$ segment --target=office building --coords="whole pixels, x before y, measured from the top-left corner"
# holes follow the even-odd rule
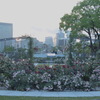
[[[55,37],[56,46],[64,46],[65,44],[65,35],[62,31],[58,31],[60,32],[56,33],[56,39]]]
[[[6,39],[8,38],[12,38],[13,36],[13,25],[10,23],[6,23],[0,22],[0,51],[2,51],[3,50],[5,46],[11,46],[12,44],[12,40]]]
[[[47,44],[49,46],[53,46],[53,38],[51,37],[45,37],[45,44]]]

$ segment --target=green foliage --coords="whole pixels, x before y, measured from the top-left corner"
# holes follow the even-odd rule
[[[12,56],[11,54],[10,58],[14,58],[15,60],[22,59],[26,59],[28,56],[26,52],[26,49],[22,48],[18,48],[15,52],[12,52]]]
[[[63,29],[64,31],[69,30],[71,30],[71,34],[75,35],[74,36],[75,39],[77,35],[77,33],[82,31],[83,33],[83,31],[88,34],[88,35],[90,42],[91,53],[95,53],[96,51],[100,49],[100,35],[99,37],[100,29],[100,17],[99,19],[100,13],[99,14],[100,10],[100,0],[85,0],[83,1],[78,3],[73,9],[71,14],[69,15],[70,14],[66,14],[61,18],[60,29]],[[92,36],[96,37],[95,38],[95,42],[93,43],[92,40]],[[97,49],[95,50],[94,43],[96,44]]]
[[[32,63],[33,63],[33,39],[30,37],[28,37],[29,41],[28,46],[29,47],[28,50],[28,55],[30,59],[29,62]]]
[[[96,54],[97,60],[100,59],[100,50],[98,50]]]
[[[98,62],[93,58],[83,60],[77,59],[73,61],[73,66],[65,65],[55,65],[51,66],[47,65],[40,65],[35,67],[26,60],[27,61],[22,61],[16,62],[12,61],[9,59],[2,57],[0,59],[0,65],[1,63],[0,70],[0,84],[1,86],[5,86],[8,89],[19,90],[24,91],[28,91],[32,89],[44,90],[53,91],[73,90],[92,90],[98,85],[95,85],[99,82],[100,78],[99,77],[100,69],[99,64],[100,66],[100,61]],[[34,67],[34,71],[32,68]]]
[[[12,52],[16,49],[15,48],[10,46],[6,46],[3,51],[4,52]]]
[[[100,97],[30,97],[24,96],[26,97],[20,96],[21,97],[17,96],[18,97],[14,96],[0,96],[0,100],[99,100],[100,98]]]

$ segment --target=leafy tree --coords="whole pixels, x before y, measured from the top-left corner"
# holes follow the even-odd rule
[[[12,52],[16,49],[14,47],[10,46],[6,46],[3,51],[4,52]]]
[[[78,3],[80,4],[76,4],[78,5],[74,7],[72,11],[72,14],[76,15],[77,17],[78,22],[76,23],[77,27],[78,25],[79,31],[86,31],[84,32],[88,33],[88,35],[90,39],[90,44],[92,52],[94,51],[95,53],[95,48],[94,48],[92,40],[92,36],[96,37],[95,38],[95,42],[97,39],[99,46],[98,44],[98,49],[100,49],[100,34],[99,36],[100,30],[100,17],[99,19],[100,13],[99,14],[100,10],[100,0],[94,0],[96,1],[92,0],[83,0],[85,1]]]
[[[33,63],[33,38],[32,37],[28,37],[29,41],[28,46],[28,55],[30,59],[29,60],[30,63]]]
[[[28,57],[26,51],[26,49],[24,48],[18,48],[14,54],[12,56],[13,58],[18,59],[26,59]]]
[[[68,55],[68,59],[67,63],[69,66],[73,66],[73,55],[72,57],[73,49],[72,50],[73,42],[73,37],[70,33],[69,39],[70,37],[69,42],[69,46]]]
[[[96,50],[100,49],[100,33],[99,35],[100,31],[100,12],[99,14],[100,10],[100,0],[85,0],[83,1],[78,3],[73,9],[71,14],[69,15],[70,14],[65,14],[61,19],[60,28],[64,30],[65,30],[65,31],[70,29],[72,34],[74,34],[74,36],[79,32],[83,32],[87,33],[90,41],[90,45],[91,51],[92,53],[98,51]],[[95,37],[95,41],[93,43],[92,39],[93,35]],[[97,47],[97,49],[95,49],[94,44],[95,43]]]

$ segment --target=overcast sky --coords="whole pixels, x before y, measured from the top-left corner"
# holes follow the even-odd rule
[[[14,36],[30,35],[36,37],[41,41],[44,41],[44,37],[49,36],[54,36],[57,31],[59,27],[60,18],[66,13],[70,13],[72,9],[77,3],[78,2],[83,0],[0,0],[0,22],[5,22],[12,23],[13,25],[13,30]]]

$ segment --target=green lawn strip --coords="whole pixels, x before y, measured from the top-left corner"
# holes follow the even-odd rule
[[[27,97],[19,96],[21,97],[13,96],[0,96],[0,100],[97,100],[95,99],[99,100],[100,98],[100,97]]]

